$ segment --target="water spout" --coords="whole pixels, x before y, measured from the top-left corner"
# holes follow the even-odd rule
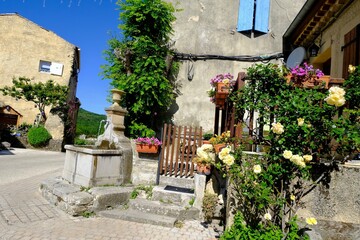
[[[96,137],[98,138],[99,137],[102,124],[105,123],[104,126],[104,131],[109,123],[109,120],[105,119],[107,120],[101,120],[99,124],[97,135]]]

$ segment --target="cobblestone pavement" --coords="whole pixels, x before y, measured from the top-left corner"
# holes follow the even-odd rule
[[[85,218],[81,217],[72,217],[52,206],[42,197],[38,188],[41,180],[54,176],[61,176],[61,170],[60,170],[27,179],[4,185],[0,185],[0,240],[6,240],[19,239],[23,240],[56,239],[62,240],[79,239],[89,240],[102,239],[118,239],[131,240],[142,239],[167,240],[188,239],[192,240],[213,239],[218,235],[210,228],[203,227],[198,221],[188,221],[180,228],[171,228],[131,222],[115,219],[110,219],[98,217]]]

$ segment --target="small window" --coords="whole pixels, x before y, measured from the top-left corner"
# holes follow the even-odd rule
[[[54,62],[44,61],[40,60],[39,68],[39,72],[48,73],[54,75],[56,75],[61,76],[62,74],[63,68],[63,64]]]
[[[40,61],[39,72],[41,72],[50,73],[51,63],[51,62],[44,61]]]

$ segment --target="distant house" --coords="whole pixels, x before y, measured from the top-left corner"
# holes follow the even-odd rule
[[[219,1],[221,0],[204,1],[182,0],[167,0],[182,11],[176,12],[177,19],[173,25],[174,31],[174,47],[178,53],[185,54],[183,59],[180,55],[181,65],[177,79],[180,86],[181,95],[176,99],[176,103],[171,110],[174,115],[173,122],[178,125],[202,126],[205,132],[214,129],[214,121],[215,105],[210,102],[207,92],[210,88],[210,79],[220,73],[231,73],[236,79],[239,72],[243,72],[254,63],[268,62],[268,57],[272,57],[274,63],[282,63],[279,56],[282,52],[282,36],[306,0],[292,1],[263,0],[259,1],[251,0]]]
[[[1,37],[0,48],[0,88],[6,85],[11,87],[13,78],[22,77],[30,78],[37,82],[41,81],[44,82],[50,79],[61,85],[69,86],[68,103],[74,105],[76,111],[76,91],[80,66],[80,49],[76,46],[64,40],[53,32],[43,28],[18,14],[0,14],[0,33]],[[18,119],[17,125],[24,123],[33,124],[39,111],[35,108],[33,103],[22,100],[17,100],[9,96],[3,96],[0,92],[0,100],[4,105],[17,112],[19,116],[22,116],[21,120]],[[49,130],[54,140],[62,140],[67,128],[72,129],[71,126],[65,126],[65,123],[56,115],[49,114],[50,109],[46,108],[48,117],[45,127]],[[0,116],[0,123],[9,120],[6,109]],[[77,116],[74,114],[74,108],[71,108],[72,116]],[[73,122],[69,124],[75,124],[75,117],[72,117]]]
[[[285,33],[284,36],[284,42],[283,49],[287,57],[293,49],[297,47],[305,47],[307,54],[304,60],[323,70],[324,73],[332,78],[346,78],[348,75],[348,65],[360,65],[360,1],[344,0],[339,1],[331,0],[308,0]]]

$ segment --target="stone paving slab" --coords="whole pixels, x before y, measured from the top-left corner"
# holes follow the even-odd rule
[[[61,175],[61,171],[48,172],[49,173],[27,179],[4,185],[0,185],[0,240],[11,240],[16,239],[27,240],[46,240],[59,239],[69,240],[73,239],[96,240],[110,239],[111,240],[119,239],[130,240],[142,239],[157,240],[181,240],[188,239],[192,240],[213,239],[218,235],[212,228],[207,228],[201,225],[200,221],[186,221],[181,228],[170,228],[126,221],[118,219],[109,219],[96,216],[91,218],[75,217],[66,214],[48,203],[41,195],[39,189],[41,181],[50,177],[55,177]]]

